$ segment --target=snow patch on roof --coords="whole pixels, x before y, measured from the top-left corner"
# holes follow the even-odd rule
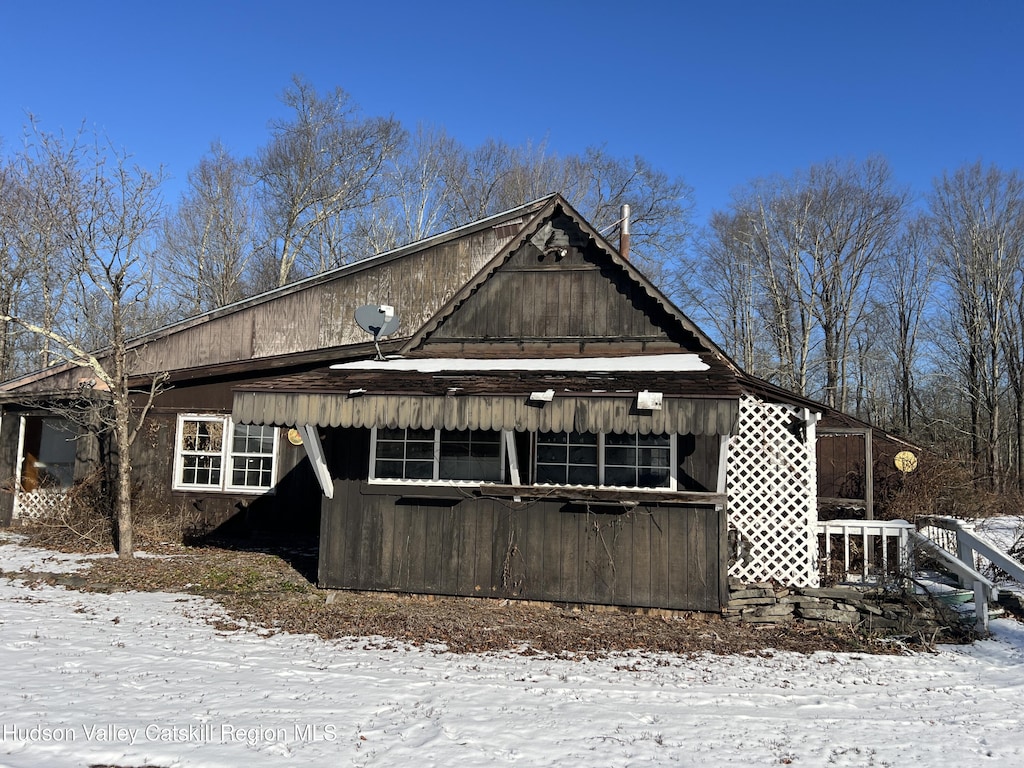
[[[413,371],[425,373],[454,372],[495,372],[510,371],[583,372],[613,372],[690,373],[707,371],[710,367],[695,353],[672,354],[614,357],[485,359],[429,358],[394,358],[386,360],[367,360],[341,363],[330,366],[332,370],[344,370]]]

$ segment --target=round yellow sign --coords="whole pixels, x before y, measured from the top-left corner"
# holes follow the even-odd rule
[[[900,451],[894,458],[894,463],[897,469],[904,473],[908,473],[912,472],[917,468],[918,460],[915,454],[910,451]]]
[[[297,446],[302,445],[303,441],[298,429],[294,428],[290,428],[287,433],[287,437],[289,442],[293,445]]]

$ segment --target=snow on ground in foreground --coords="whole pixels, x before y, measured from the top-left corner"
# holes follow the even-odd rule
[[[415,649],[384,650],[365,638],[326,642],[313,637],[218,631],[201,618],[218,612],[214,603],[183,595],[139,593],[91,594],[0,579],[0,766],[207,766],[354,765],[485,766],[728,765],[871,766],[1024,765],[1024,730],[1019,704],[1024,698],[1024,629],[1013,621],[996,621],[994,638],[968,647],[943,647],[938,653],[895,657],[830,653],[686,658],[635,653],[604,660],[579,662],[509,655],[458,655]],[[19,546],[0,537],[0,570],[36,563],[40,571],[74,567],[72,559]]]

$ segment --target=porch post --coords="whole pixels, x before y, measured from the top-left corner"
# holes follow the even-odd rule
[[[318,481],[326,498],[332,499],[334,494],[334,483],[327,464],[324,451],[315,425],[297,425],[297,429],[302,437],[304,446]]]
[[[865,518],[868,520],[874,520],[873,505],[874,490],[873,469],[873,441],[872,428],[867,428],[864,433],[865,449]]]
[[[24,447],[25,447],[26,417],[22,415],[18,417],[19,421],[18,428],[18,444],[14,467],[12,513],[12,521],[19,518],[21,498],[23,491]]]

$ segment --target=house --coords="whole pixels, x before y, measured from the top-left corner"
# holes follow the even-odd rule
[[[319,530],[319,585],[326,587],[716,611],[728,600],[728,575],[812,585],[817,579],[816,431],[823,411],[810,402],[746,376],[707,336],[559,196],[554,196],[173,325],[134,342],[138,383],[165,372],[171,388],[158,395],[133,457],[138,498],[212,525],[239,524],[290,530]],[[0,495],[0,524],[45,513],[66,498],[64,489],[104,462],[102,445],[66,439],[74,429],[55,407],[89,388],[78,369],[60,365],[0,385],[0,477],[12,478]]]

